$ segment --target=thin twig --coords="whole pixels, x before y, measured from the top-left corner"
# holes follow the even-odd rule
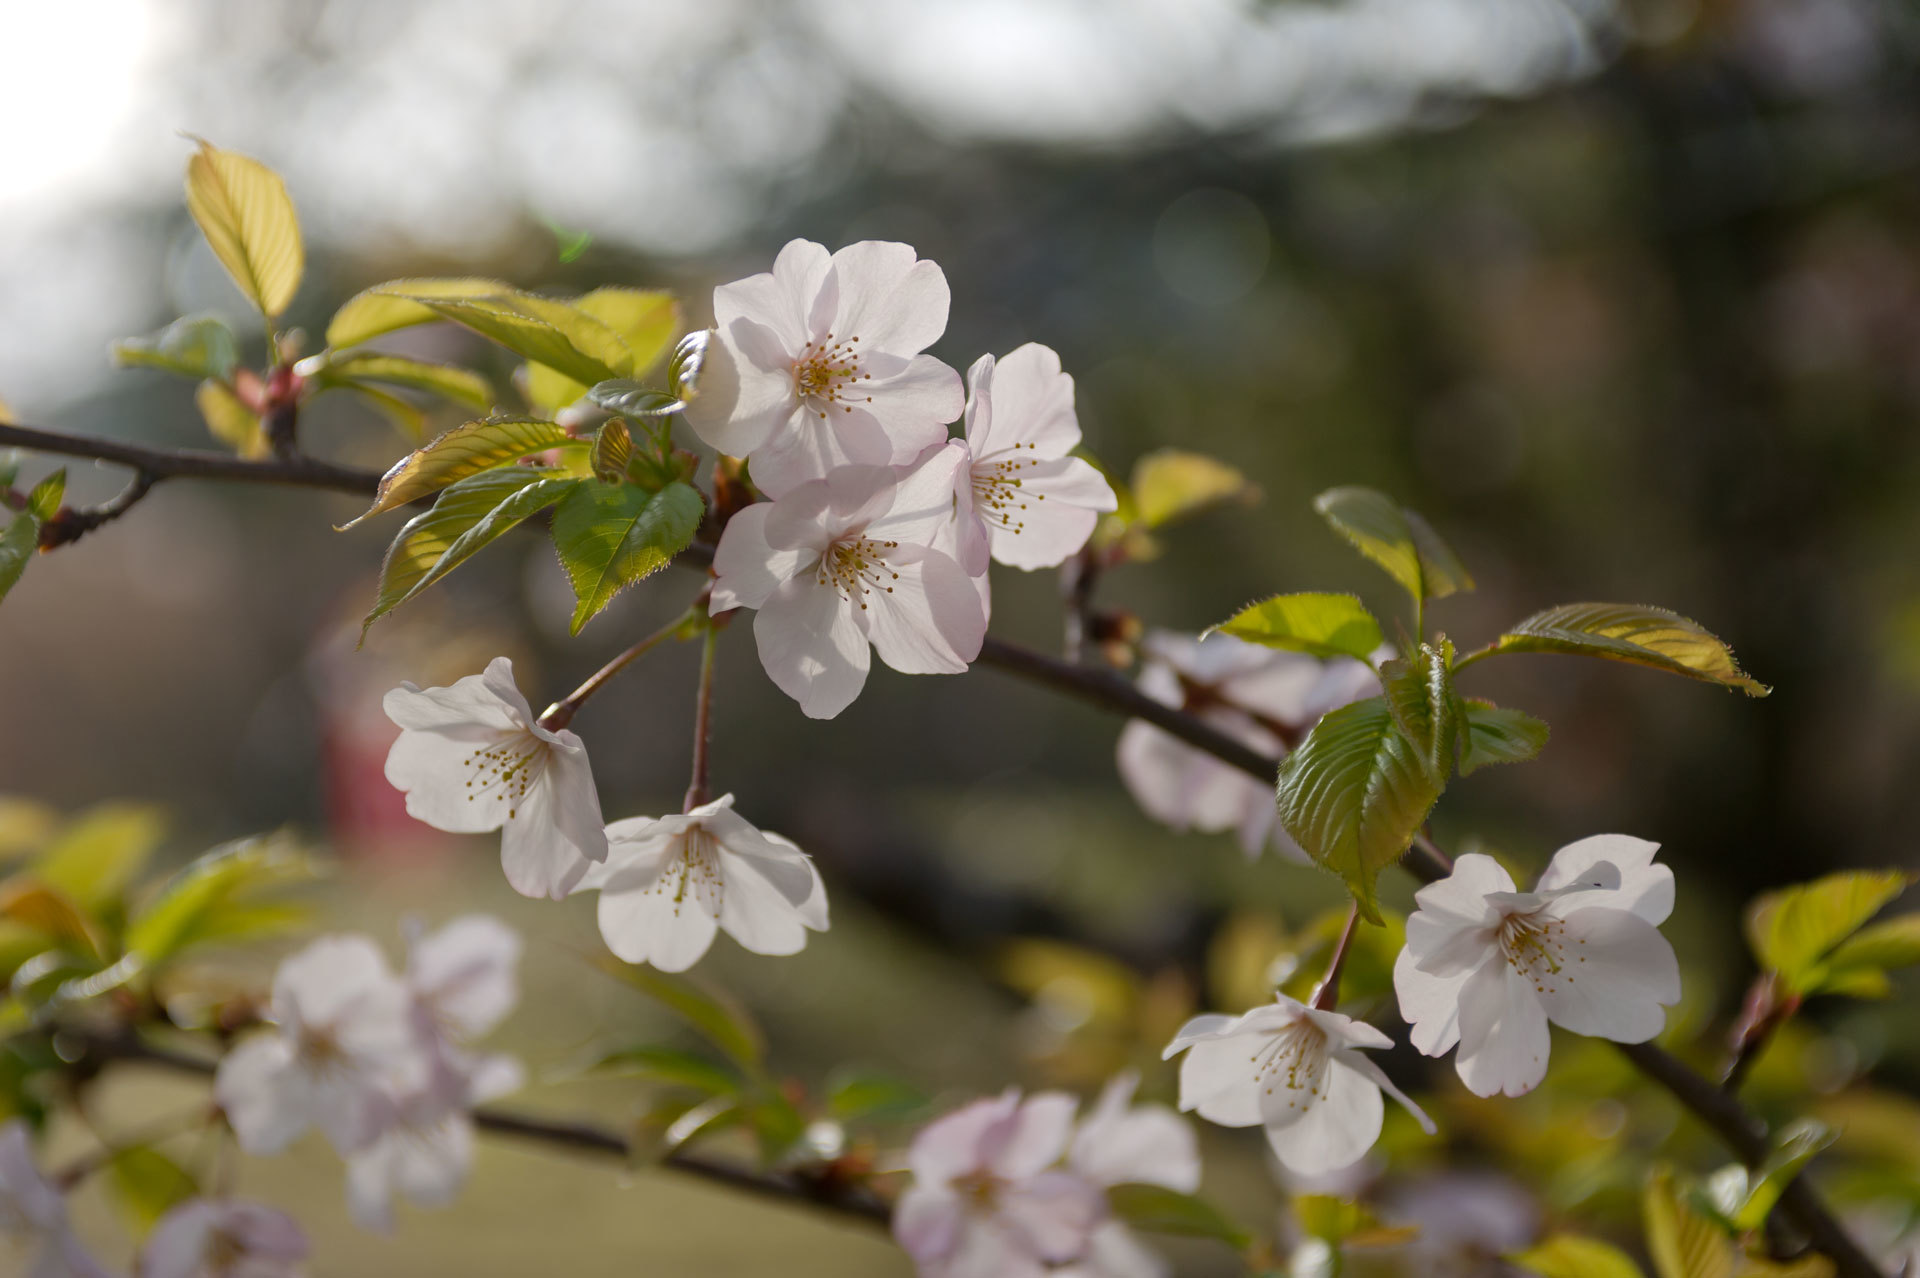
[[[158,481],[151,472],[140,470],[125,489],[107,502],[91,507],[63,507],[41,526],[38,538],[39,547],[44,550],[71,543],[124,515],[146,496]]]
[[[317,488],[373,496],[381,478],[378,472],[331,463],[304,456],[255,460],[204,450],[150,448],[97,437],[76,436],[0,422],[0,447],[15,447],[43,453],[91,459],[117,464],[151,475],[155,482],[173,478],[196,478]]]
[[[683,812],[691,812],[708,801],[709,777],[709,744],[717,635],[718,629],[709,621],[703,636],[702,655],[698,678],[696,706],[694,724],[690,783],[683,800]]]
[[[691,608],[659,629],[643,638],[605,664],[564,699],[547,708],[540,718],[540,725],[550,731],[558,731],[566,727],[581,707],[627,665],[673,635],[695,615],[695,609]]]
[[[1360,919],[1359,907],[1357,901],[1350,909],[1349,916],[1339,937],[1324,976],[1310,999],[1310,1005],[1317,1010],[1333,1010],[1338,1004],[1341,974]]]

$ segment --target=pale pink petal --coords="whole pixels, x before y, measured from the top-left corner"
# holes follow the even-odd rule
[[[1007,1127],[1000,1142],[986,1156],[993,1172],[1010,1179],[1029,1177],[1059,1161],[1066,1153],[1078,1104],[1074,1097],[1060,1092],[1043,1092],[1031,1096],[1022,1103],[1012,1124]]]
[[[904,244],[865,240],[834,252],[831,271],[838,287],[838,309],[832,329],[836,339],[859,338],[862,350],[877,350],[904,355],[921,351],[938,339],[946,327],[950,302],[948,284],[937,263],[916,260],[914,249]],[[959,416],[958,402],[951,416]]]
[[[1620,883],[1617,889],[1580,893],[1565,902],[1569,909],[1601,907],[1629,910],[1651,924],[1663,923],[1671,913],[1674,901],[1674,878],[1670,867],[1653,863],[1660,844],[1614,833],[1583,838],[1558,850],[1535,889],[1542,892],[1559,890],[1582,880],[1596,863],[1609,862],[1619,871]]]
[[[723,454],[742,458],[765,446],[771,438],[794,428],[804,410],[793,374],[793,357],[798,344],[789,347],[772,328],[747,317],[722,323],[709,344],[696,395],[690,399],[684,411],[685,420],[703,442]]]
[[[1459,1011],[1459,1042],[1455,1067],[1465,1085],[1478,1096],[1522,1095],[1534,1089],[1545,1075],[1550,1047],[1547,1017],[1531,982],[1501,959],[1492,960],[1471,975],[1461,987]]]
[[[770,597],[755,619],[754,631],[762,664],[770,679],[812,718],[833,718],[857,697],[866,680],[871,654],[862,618],[866,616],[843,599],[837,591],[808,577],[790,580]]]
[[[715,551],[712,608],[717,612],[739,607],[760,608],[781,584],[811,568],[819,554],[801,549],[777,549],[768,544],[766,526],[773,506],[761,502],[738,512],[728,521]]]
[[[1623,1043],[1645,1042],[1658,1034],[1666,1023],[1663,1005],[1677,1004],[1681,995],[1680,973],[1674,951],[1657,927],[1636,913],[1619,908],[1586,908],[1569,913],[1553,935],[1560,970],[1535,974],[1539,997],[1550,1019],[1570,1031]]]
[[[1053,1271],[1053,1278],[1166,1278],[1172,1271],[1166,1260],[1144,1245],[1126,1225],[1116,1220],[1108,1220],[1094,1229],[1085,1258],[1073,1265]]]
[[[869,633],[874,649],[888,666],[905,674],[961,673],[978,654],[985,635],[986,621],[975,582],[947,554],[904,545],[888,552],[883,566],[896,574],[886,585],[870,594]]]
[[[470,915],[455,919],[410,947],[407,979],[416,996],[430,1005],[436,1025],[464,1039],[476,1039],[497,1027],[518,1001],[516,970],[523,945],[518,934],[497,919],[486,915]]]
[[[1027,343],[984,369],[986,377],[973,379],[977,399],[984,389],[992,404],[990,420],[970,429],[969,438],[977,454],[984,457],[1019,448],[1044,457],[1063,457],[1079,444],[1081,435],[1074,411],[1073,379],[1062,371],[1057,353],[1041,344]],[[983,361],[974,365],[974,373],[981,371]]]
[[[1196,1112],[1207,1121],[1230,1127],[1258,1126],[1266,1120],[1261,1108],[1262,1086],[1255,1077],[1254,1041],[1246,1037],[1238,1036],[1194,1042],[1187,1050],[1179,1071],[1179,1109]]]
[[[596,918],[604,941],[615,955],[628,963],[644,963],[669,972],[685,971],[701,958],[710,947],[719,923],[698,892],[678,892],[678,876],[670,875],[647,887],[624,891],[601,890]]]
[[[1198,1189],[1201,1171],[1197,1142],[1191,1127],[1170,1109],[1161,1105],[1130,1106],[1138,1076],[1128,1073],[1116,1077],[1105,1088],[1095,1111],[1081,1123],[1073,1138],[1069,1159],[1072,1169],[1096,1184],[1153,1183],[1190,1193]]]
[[[1357,1071],[1372,1082],[1385,1094],[1391,1097],[1412,1115],[1423,1131],[1430,1135],[1437,1133],[1437,1126],[1422,1108],[1392,1082],[1377,1064],[1357,1052],[1347,1052],[1340,1058],[1345,1065]]]
[[[437,829],[458,833],[479,833],[501,828],[514,804],[511,790],[494,782],[497,769],[492,756],[502,750],[517,754],[533,748],[531,734],[522,729],[498,730],[475,726],[467,729],[404,730],[395,741],[384,764],[386,780],[405,794],[408,815]]]
[[[382,705],[389,718],[402,729],[425,731],[480,729],[504,732],[524,728],[530,720],[527,704],[513,683],[510,660],[503,657],[493,659],[483,674],[463,677],[450,686],[421,689],[408,682],[386,694]],[[509,695],[501,696],[503,684]]]
[[[888,539],[951,550],[956,520],[956,492],[968,473],[969,457],[965,445],[958,441],[938,442],[896,472],[897,480],[885,511],[867,524],[867,535],[876,539]]]
[[[1043,1171],[1003,1191],[999,1212],[1010,1231],[1041,1259],[1054,1263],[1078,1258],[1088,1245],[1092,1231],[1107,1215],[1107,1200],[1098,1187],[1068,1172]]]
[[[1094,509],[1061,501],[1035,500],[1011,523],[994,521],[985,523],[992,560],[1025,571],[1056,567],[1083,548],[1101,518]]]
[[[592,890],[630,890],[648,885],[657,877],[667,856],[676,851],[675,841],[684,828],[677,818],[654,819],[642,817],[619,821],[607,826],[609,853],[606,861],[592,864],[573,890],[577,893]]]
[[[750,952],[771,956],[797,953],[805,947],[807,931],[796,904],[790,900],[746,858],[722,856],[726,877],[719,926]]]
[[[1434,976],[1421,970],[1411,947],[1405,947],[1397,956],[1394,969],[1394,984],[1401,1014],[1411,1027],[1410,1039],[1416,1049],[1429,1056],[1441,1056],[1459,1041],[1458,1021],[1460,993],[1471,972],[1464,971],[1449,977]]]
[[[963,415],[964,393],[958,372],[931,355],[916,355],[898,371],[864,383],[864,409],[882,424],[893,441],[893,462],[907,463],[931,445],[945,439],[947,424]],[[858,417],[863,407],[858,401],[850,417]]]
[[[1379,1137],[1383,1121],[1383,1103],[1378,1085],[1335,1055],[1322,1075],[1319,1095],[1311,1098],[1298,1118],[1278,1130],[1269,1125],[1269,1140],[1282,1165],[1299,1176],[1317,1176],[1343,1168],[1361,1159]]]
[[[1453,871],[1447,878],[1424,886],[1414,895],[1419,911],[1443,913],[1465,922],[1479,922],[1487,916],[1485,898],[1489,893],[1515,891],[1513,881],[1504,868],[1491,857],[1480,853],[1467,853],[1456,858]]]
[[[919,1264],[926,1265],[946,1256],[955,1248],[966,1218],[964,1205],[959,1197],[943,1187],[921,1182],[910,1186],[900,1197],[895,1208],[892,1224],[893,1235],[905,1251]]]
[[[548,777],[531,785],[512,810],[502,831],[501,860],[506,879],[518,894],[534,898],[563,899],[585,874],[592,862],[605,859],[605,831],[598,823],[597,797],[593,801],[591,828],[585,824],[585,814],[570,804],[580,802],[579,786],[569,787],[566,796],[558,793]]]
[[[999,1096],[976,1101],[945,1115],[924,1127],[917,1135],[908,1152],[909,1167],[917,1181],[926,1184],[941,1184],[982,1167],[982,1147],[1002,1128],[1014,1120],[1020,1105],[1020,1093],[1010,1088]]]

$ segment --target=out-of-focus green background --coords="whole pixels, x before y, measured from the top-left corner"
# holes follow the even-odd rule
[[[182,129],[258,156],[287,175],[311,249],[292,320],[315,332],[353,290],[394,275],[485,274],[560,292],[611,283],[677,287],[700,324],[712,284],[763,269],[785,239],[903,238],[947,270],[953,317],[935,352],[957,367],[1032,339],[1054,346],[1075,378],[1087,446],[1114,467],[1171,444],[1239,466],[1265,494],[1168,534],[1166,557],[1113,576],[1101,601],[1193,630],[1272,590],[1356,588],[1385,613],[1400,602],[1312,516],[1310,496],[1339,482],[1376,485],[1425,512],[1469,561],[1481,588],[1435,607],[1436,623],[1467,645],[1537,607],[1578,598],[1664,604],[1711,627],[1776,694],[1761,702],[1624,668],[1542,658],[1482,665],[1472,689],[1552,722],[1544,759],[1456,784],[1435,820],[1443,843],[1477,838],[1525,863],[1603,829],[1660,839],[1681,880],[1674,939],[1694,967],[1688,1002],[1703,1029],[1739,995],[1738,909],[1754,891],[1847,864],[1912,864],[1920,800],[1920,236],[1920,24],[1898,0],[1148,0],[442,3],[81,0],[0,6],[0,37],[24,75],[0,150],[0,393],[27,423],[162,444],[207,445],[187,389],[154,373],[110,371],[104,345],[190,310],[245,314],[181,208]],[[579,957],[598,950],[589,905],[523,903],[497,878],[490,840],[443,840],[407,823],[380,778],[385,687],[451,680],[505,651],[540,705],[689,599],[693,576],[663,573],[567,640],[567,584],[539,539],[499,547],[352,646],[391,526],[333,532],[357,507],[342,496],[169,483],[127,521],[36,563],[0,611],[0,789],[74,808],[117,796],[167,804],[178,851],[290,822],[344,860],[335,920],[392,937],[400,910],[494,909],[534,937],[529,1003],[506,1038],[542,1072],[669,1028]],[[703,967],[764,1013],[780,1060],[813,1085],[847,1062],[898,1071],[951,1102],[1013,1081],[1090,1086],[1128,1051],[1062,1049],[1101,1016],[1097,980],[1013,939],[1064,939],[1122,964],[1107,992],[1154,1028],[1198,998],[1223,1003],[1223,927],[1253,951],[1337,901],[1329,879],[1241,859],[1228,838],[1169,834],[1136,812],[1112,769],[1117,722],[991,672],[911,680],[881,669],[840,719],[812,724],[762,678],[744,625],[724,636],[714,746],[716,784],[818,857],[834,894],[835,929],[796,960],[752,960],[722,941]],[[245,1185],[317,1225],[316,1274],[906,1273],[886,1242],[651,1173],[623,1174],[489,1145],[466,1200],[378,1242],[345,1227],[333,1161],[320,1149],[245,1168]],[[683,789],[693,653],[654,654],[581,715],[609,818],[667,809]],[[1817,1079],[1872,1066],[1896,1086],[1915,1082],[1920,1032],[1896,1016],[1845,1021],[1802,1045]],[[327,400],[302,423],[311,451],[382,468],[406,447],[388,426]],[[1059,644],[1056,581],[996,569],[994,630],[1046,648]],[[1256,1142],[1208,1133],[1220,1193],[1252,1213],[1273,1210]],[[1457,1193],[1528,1222],[1587,1200],[1436,1182],[1436,1221]],[[618,1117],[640,1104],[638,1088],[601,1084],[532,1098]],[[78,464],[71,492],[104,498],[122,476]],[[432,331],[425,350],[495,359],[460,333]],[[1142,1058],[1150,1094],[1166,1095],[1172,1071]],[[1084,998],[1025,999],[1057,976]]]

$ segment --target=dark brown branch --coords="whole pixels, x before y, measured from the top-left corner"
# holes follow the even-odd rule
[[[381,476],[376,472],[300,456],[261,460],[249,460],[213,451],[155,449],[97,437],[76,436],[0,422],[0,447],[15,447],[49,454],[98,460],[121,465],[151,476],[153,483],[172,478],[196,478],[317,488],[373,496]]]
[[[653,1164],[731,1188],[781,1200],[808,1204],[884,1226],[891,1220],[891,1205],[863,1185],[824,1174],[762,1171],[734,1162],[682,1148]],[[483,1131],[563,1150],[598,1154],[637,1164],[645,1160],[622,1134],[595,1124],[571,1120],[542,1118],[484,1107],[474,1110],[474,1126]],[[215,1072],[215,1062],[194,1054],[154,1044],[128,1030],[113,1033],[60,1032],[64,1044],[80,1050],[79,1062],[96,1069],[118,1062],[142,1063],[180,1073],[209,1077]]]
[[[39,529],[38,546],[44,550],[73,542],[122,516],[147,495],[157,481],[150,472],[140,470],[125,490],[108,501],[93,507],[63,507]]]

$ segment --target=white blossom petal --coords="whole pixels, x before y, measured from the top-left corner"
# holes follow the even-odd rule
[[[1477,1095],[1523,1095],[1535,1088],[1545,1075],[1550,1047],[1547,1015],[1529,980],[1498,956],[1473,973],[1461,986],[1459,1010],[1459,1043],[1455,1069],[1467,1087]]]
[[[1193,1129],[1172,1110],[1162,1105],[1133,1106],[1131,1102],[1139,1077],[1129,1071],[1113,1078],[1104,1089],[1094,1111],[1082,1121],[1072,1140],[1068,1161],[1074,1171],[1096,1184],[1153,1183],[1190,1194],[1198,1189],[1202,1171]]]
[[[988,410],[968,419],[968,440],[978,457],[986,457],[1031,445],[1029,450],[1053,457],[1063,457],[1080,443],[1081,433],[1075,416],[1073,379],[1062,371],[1058,354],[1044,345],[1029,342],[995,362],[990,355],[983,357],[968,371],[973,400]]]
[[[769,677],[812,718],[832,718],[855,700],[865,683],[870,663],[869,642],[859,614],[831,587],[819,584],[810,576],[791,579],[772,595],[755,618],[754,632],[761,661]]]
[[[1659,925],[1670,916],[1674,902],[1674,877],[1670,867],[1653,863],[1660,844],[1624,835],[1604,834],[1581,839],[1558,850],[1535,888],[1542,892],[1561,890],[1584,879],[1595,864],[1610,862],[1620,874],[1619,886],[1613,890],[1582,893],[1565,902],[1568,909],[1603,907],[1630,910],[1650,924]]]
[[[818,560],[817,551],[811,553],[803,548],[775,548],[768,543],[766,523],[773,506],[761,502],[738,512],[728,522],[714,553],[715,579],[710,603],[715,613],[739,607],[761,608],[783,582],[800,574]]]
[[[1432,975],[1421,970],[1412,945],[1402,948],[1395,961],[1394,984],[1401,1014],[1411,1027],[1410,1039],[1416,1049],[1429,1056],[1439,1057],[1452,1048],[1459,1040],[1458,1015],[1461,988],[1472,973],[1466,970],[1446,977]]]
[[[987,624],[974,582],[954,560],[940,551],[904,546],[888,552],[885,564],[895,575],[889,586],[870,595],[869,634],[874,650],[889,667],[906,674],[951,674],[964,672],[981,648]]]
[[[522,949],[519,935],[491,915],[469,915],[454,920],[410,946],[407,980],[415,996],[429,1008],[434,1025],[463,1041],[477,1039],[497,1027],[518,1001],[516,970]]]
[[[1060,1160],[1067,1151],[1078,1103],[1072,1096],[1058,1092],[1042,1092],[1027,1098],[1020,1106],[1012,1122],[992,1149],[985,1152],[986,1165],[999,1175],[1010,1178],[1032,1177]]]
[[[1550,1020],[1571,1031],[1623,1043],[1644,1042],[1656,1036],[1665,1025],[1664,1005],[1676,1004],[1681,997],[1680,974],[1673,948],[1653,923],[1625,909],[1587,908],[1568,913],[1557,939],[1563,955],[1558,972],[1536,978],[1546,985],[1538,994]]]
[[[1344,1168],[1359,1160],[1379,1137],[1383,1121],[1383,1105],[1380,1089],[1372,1080],[1335,1054],[1322,1074],[1319,1093],[1285,1126],[1268,1125],[1268,1140],[1282,1164],[1297,1175],[1314,1176]]]

